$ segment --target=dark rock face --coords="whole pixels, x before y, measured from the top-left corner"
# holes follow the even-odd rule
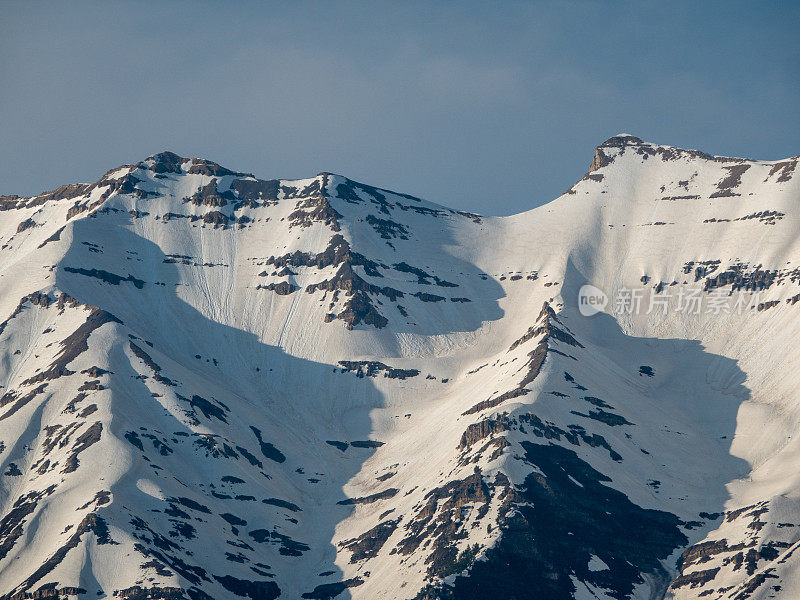
[[[148,353],[131,341],[129,343],[129,347],[133,354],[143,361],[154,373],[153,378],[157,381],[166,385],[174,386],[175,385],[171,380],[161,375],[161,367],[152,359]]]
[[[371,270],[378,266],[364,257],[351,251],[349,242],[340,234],[336,234],[331,237],[325,250],[317,255],[298,251],[278,257],[273,256],[268,259],[266,264],[281,267],[291,266],[296,267],[304,266],[320,269],[345,263],[352,265],[360,265]]]
[[[279,256],[270,256],[264,264],[282,268],[276,275],[295,274],[289,268],[309,267],[317,270],[336,265],[338,269],[333,277],[307,285],[305,289],[306,293],[325,292],[334,292],[329,310],[333,311],[334,307],[339,300],[339,291],[348,297],[339,307],[337,312],[329,312],[323,320],[327,323],[337,320],[343,320],[348,330],[363,324],[379,328],[387,327],[389,320],[378,308],[382,296],[392,302],[405,297],[406,293],[393,287],[377,285],[366,278],[383,278],[386,269],[416,275],[418,284],[451,288],[459,286],[404,262],[389,266],[372,260],[359,253],[352,251],[350,244],[341,234],[337,233],[331,237],[325,250],[316,254],[298,251]],[[338,224],[324,217],[310,219],[309,213],[295,211],[290,217],[296,225],[309,226],[312,222],[321,220],[330,226],[333,231],[339,231]],[[425,303],[446,302],[446,297],[419,291],[407,293]],[[267,285],[259,284],[259,289],[275,289],[280,284],[273,282]],[[468,303],[471,299],[462,297],[449,299],[456,303]],[[397,303],[397,310],[404,316],[408,316],[406,309]],[[282,290],[286,293],[291,293],[288,283]],[[363,268],[363,277],[354,267]],[[267,270],[260,274],[267,277]]]
[[[351,564],[377,556],[381,549],[397,527],[400,519],[380,523],[357,538],[343,542],[341,546],[346,549],[350,550],[352,553],[350,560]]]
[[[595,420],[610,426],[629,425],[633,425],[624,417],[617,414],[606,411],[602,409],[595,410],[590,410],[588,414],[577,411],[570,411],[571,414]]]
[[[126,277],[121,276],[101,269],[88,269],[68,267],[64,267],[64,271],[95,278],[112,285],[118,285],[123,282],[129,282],[139,289],[143,289],[145,282],[136,278],[130,274]]]
[[[38,246],[39,250],[48,244],[48,243],[55,242],[60,240],[60,236],[63,231],[65,227],[61,227],[53,234]]]
[[[154,173],[161,174],[171,173],[176,174],[182,173],[182,169],[181,166],[185,159],[172,152],[164,151],[150,158],[155,162],[151,168]],[[143,163],[138,166],[145,168],[147,167]]]
[[[444,577],[452,573],[459,556],[455,543],[468,536],[465,529],[464,508],[468,505],[477,506],[477,521],[483,519],[488,513],[492,492],[482,476],[480,470],[476,468],[473,474],[463,479],[449,482],[428,492],[424,498],[424,503],[414,515],[409,517],[403,528],[405,535],[392,551],[405,556],[411,555],[422,546],[432,548],[433,552],[426,558],[427,572],[430,577]]]
[[[384,445],[384,443],[379,441],[373,440],[357,440],[350,442],[350,445],[355,448],[376,448],[380,447]]]
[[[229,220],[227,216],[223,214],[218,211],[211,211],[204,214],[202,219],[204,224],[212,225],[215,229],[219,227],[226,228]]]
[[[441,296],[436,295],[423,292],[418,292],[413,295],[425,302],[438,302],[446,300],[446,298]]]
[[[420,268],[412,266],[405,262],[401,262],[394,265],[394,269],[399,272],[412,274],[416,276],[418,284],[427,285],[434,283],[438,286],[445,287],[458,287],[458,285],[442,280]]]
[[[263,529],[248,531],[248,535],[257,543],[264,543],[277,544],[279,547],[279,553],[284,556],[300,557],[310,549],[308,545],[292,539],[288,536],[275,531]]]
[[[676,516],[661,511],[644,509],[634,504],[623,494],[604,484],[610,480],[583,461],[573,451],[557,446],[522,442],[526,460],[542,471],[530,474],[519,489],[508,488],[509,505],[519,503],[514,513],[507,513],[501,524],[502,536],[498,544],[487,552],[488,560],[474,562],[468,576],[457,576],[454,585],[424,590],[417,599],[498,600],[570,600],[575,590],[571,576],[611,592],[615,598],[630,598],[635,584],[643,582],[641,573],[663,573],[661,561],[688,540],[679,528],[681,522]],[[592,556],[597,556],[608,566],[608,570],[590,571],[588,566]]]
[[[373,228],[380,237],[387,240],[398,238],[405,240],[409,240],[409,233],[406,227],[401,224],[391,220],[379,218],[369,213],[365,219]]]
[[[780,275],[785,275],[775,270],[765,270],[759,265],[752,269],[747,264],[735,263],[714,277],[707,277],[702,290],[706,292],[729,285],[732,291],[744,290],[753,292],[768,289],[778,280]],[[796,277],[798,273],[789,273],[791,277]]]
[[[0,195],[0,210],[11,210],[17,208],[20,200],[26,200],[22,197],[17,195]]]
[[[299,287],[285,281],[277,283],[273,282],[269,284],[265,285],[258,285],[255,289],[262,289],[270,291],[274,291],[278,295],[288,295],[293,293],[299,289]]]
[[[340,582],[336,582],[327,584],[322,584],[315,587],[313,591],[302,594],[302,598],[314,600],[331,600],[349,588],[358,586],[363,584],[363,580],[357,577]]]
[[[258,441],[263,455],[267,458],[276,462],[281,463],[285,462],[286,458],[283,453],[278,450],[273,444],[266,442],[262,439],[262,432],[257,428],[251,425],[250,429],[252,430]]]
[[[629,145],[639,145],[644,143],[641,139],[631,136],[614,136],[606,141],[596,149],[594,157],[589,169],[589,174],[610,164],[614,160],[603,150],[611,148],[625,148]]]
[[[701,542],[686,549],[682,554],[677,564],[680,574],[670,584],[669,590],[701,588],[714,581],[721,567],[701,568],[709,561],[721,558],[723,566],[732,565],[735,572],[741,570],[750,578],[738,587],[738,593],[730,595],[737,600],[745,600],[769,578],[773,568],[765,568],[765,562],[775,561],[792,543],[774,540],[759,545],[756,535],[767,523],[760,518],[770,511],[768,500],[759,503],[724,512],[724,521],[728,523],[746,521],[746,539],[737,543],[731,543],[725,538]],[[713,514],[701,513],[699,517],[713,520],[723,516],[719,513]],[[711,590],[707,589],[697,596],[708,595]],[[791,523],[784,523],[783,526],[796,527]],[[755,572],[763,568],[761,573]]]
[[[277,598],[282,594],[276,582],[266,581],[254,581],[239,579],[229,575],[221,576],[213,576],[225,589],[239,597],[246,597],[252,600],[273,600]]]
[[[382,295],[392,300],[403,297],[403,293],[392,288],[386,287],[380,287],[369,283],[354,271],[352,262],[342,262],[333,278],[314,284],[309,285],[306,289],[307,293],[312,293],[317,290],[336,291],[343,291],[348,295],[352,296],[359,292],[365,294],[378,295]]]
[[[528,390],[519,387],[515,389],[501,394],[494,398],[487,399],[476,404],[461,414],[464,416],[477,413],[497,406],[508,400],[523,396],[527,394]],[[544,357],[542,355],[542,361],[538,362],[540,367]]]
[[[734,219],[736,221],[757,220],[763,224],[774,225],[785,217],[785,213],[772,210],[762,210],[764,211],[759,211]]]
[[[115,596],[129,600],[186,600],[187,596],[182,588],[171,587],[147,588],[138,585],[128,588],[116,591]],[[154,560],[150,562],[154,564],[161,564]]]
[[[335,317],[345,322],[347,329],[352,330],[358,325],[362,323],[373,326],[377,328],[382,328],[388,325],[388,319],[379,313],[368,296],[365,292],[357,292],[344,304],[343,310]]]
[[[382,372],[384,377],[392,379],[405,379],[418,376],[420,372],[416,369],[404,369],[394,368],[377,361],[339,361],[338,363],[344,372],[354,372],[357,377],[376,377]]]
[[[338,292],[342,291],[350,297],[342,306],[340,312],[327,318],[326,323],[336,319],[344,321],[348,329],[353,329],[361,323],[379,328],[385,327],[389,320],[379,312],[369,295],[382,295],[392,300],[403,296],[402,292],[388,287],[381,287],[369,283],[354,271],[353,266],[362,266],[368,275],[380,277],[377,264],[361,255],[350,250],[350,244],[338,233],[331,238],[325,251],[315,255],[301,252],[297,252],[279,257],[270,257],[266,263],[285,268],[289,266],[297,267],[304,266],[320,269],[339,264],[339,269],[334,277],[306,287],[306,293],[313,293],[318,290]]]
[[[292,503],[287,501],[274,498],[268,498],[261,501],[264,503],[270,505],[275,506],[289,510],[293,512],[299,512],[302,510],[298,506]]]
[[[102,423],[98,421],[91,426],[75,440],[71,453],[66,462],[62,473],[69,473],[75,471],[78,467],[78,458],[79,454],[95,443],[100,440],[103,428]]]
[[[313,196],[303,201],[298,203],[298,208],[289,215],[288,219],[293,226],[308,227],[317,222],[322,223],[330,227],[332,231],[340,231],[339,220],[343,217],[331,205],[327,198],[321,195],[319,196]]]
[[[239,199],[246,202],[275,201],[278,199],[280,181],[276,180],[256,180],[234,179],[231,184],[230,189],[236,193]]]
[[[227,410],[223,407],[211,402],[204,398],[198,395],[193,395],[190,401],[190,406],[194,409],[199,409],[203,414],[206,419],[210,419],[214,418],[223,422],[228,423],[225,414]]]
[[[0,519],[0,559],[4,558],[13,548],[16,541],[23,533],[23,527],[28,517],[36,508],[39,499],[36,493],[18,497],[10,511]]]
[[[342,505],[369,504],[382,500],[394,497],[400,490],[393,488],[388,489],[368,496],[355,498],[349,498],[337,502],[337,504]]]
[[[509,420],[504,414],[495,419],[489,418],[470,425],[462,435],[458,448],[463,449],[470,447],[477,442],[492,435],[502,432],[507,431],[511,428],[511,424]]]
[[[223,167],[218,164],[208,160],[195,158],[191,160],[191,165],[187,170],[188,173],[193,174],[199,174],[218,177],[230,175],[241,176],[246,176],[247,174],[235,172]]]
[[[795,158],[794,160],[784,161],[774,164],[771,169],[765,181],[769,181],[773,176],[779,173],[776,182],[781,183],[790,181],[798,163],[798,159]]]
[[[217,188],[217,179],[212,179],[208,184],[200,188],[192,197],[184,199],[184,202],[189,202],[196,206],[205,206],[220,207],[225,206],[232,201],[236,201],[236,197],[234,193],[229,190],[220,193]]]
[[[28,229],[36,226],[38,224],[34,220],[29,218],[23,221],[18,225],[17,229],[17,233],[20,233]]]
[[[718,182],[716,186],[718,191],[711,194],[711,198],[738,196],[733,190],[741,183],[741,177],[751,166],[743,163],[738,165],[728,166],[723,167],[728,171],[728,175]]]

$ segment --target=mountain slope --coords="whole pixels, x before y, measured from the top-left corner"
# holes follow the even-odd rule
[[[207,161],[165,153],[110,171],[94,184],[73,184],[33,198],[0,197],[1,462],[0,591],[1,597],[252,598],[788,598],[800,592],[793,553],[800,539],[794,431],[800,418],[796,393],[799,267],[796,158],[770,162],[714,157],[620,135],[599,146],[588,174],[559,198],[527,213],[499,219],[465,213],[326,173],[300,181],[261,180]],[[579,288],[590,282],[610,298],[604,312],[587,318],[578,311]],[[688,287],[706,304],[697,312],[672,305]],[[617,311],[617,300],[635,289],[643,309]],[[668,303],[668,310],[646,310],[652,296]],[[726,298],[743,304],[708,312]]]

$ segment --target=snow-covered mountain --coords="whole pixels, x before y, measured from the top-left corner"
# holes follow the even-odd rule
[[[800,327],[800,188],[796,158],[772,162],[716,157],[619,135],[598,146],[589,173],[558,199],[524,214],[499,218],[466,213],[327,173],[303,180],[266,180],[167,152],[110,171],[94,184],[70,184],[35,197],[0,196],[0,598],[265,599],[749,599],[800,598],[800,439],[799,354],[794,349]],[[606,294],[608,302],[599,314],[583,316],[578,292],[585,283]]]

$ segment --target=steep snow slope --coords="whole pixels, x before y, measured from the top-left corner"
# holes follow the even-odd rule
[[[2,597],[259,598],[792,598],[800,594],[795,548],[800,541],[796,376],[800,272],[797,158],[771,162],[723,158],[643,142],[623,134],[598,147],[589,173],[560,198],[529,213],[488,219],[326,173],[298,181],[260,180],[207,161],[164,153],[111,171],[94,184],[69,185],[33,198],[0,197],[0,441],[0,593]],[[578,311],[579,288],[588,282],[608,294],[605,311],[587,318]],[[641,310],[618,310],[617,300],[640,295]],[[701,309],[684,309],[687,291]]]

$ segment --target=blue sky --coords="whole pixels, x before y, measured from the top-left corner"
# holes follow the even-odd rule
[[[628,132],[647,140],[722,154],[770,160],[800,154],[800,2],[334,2],[142,2],[3,3],[0,24],[0,194],[33,194],[72,181],[93,181],[110,168],[168,149],[185,156],[201,156],[264,178],[300,178],[326,170],[458,208],[489,214],[509,214],[533,208],[559,195],[586,171],[596,145],[618,132]]]

